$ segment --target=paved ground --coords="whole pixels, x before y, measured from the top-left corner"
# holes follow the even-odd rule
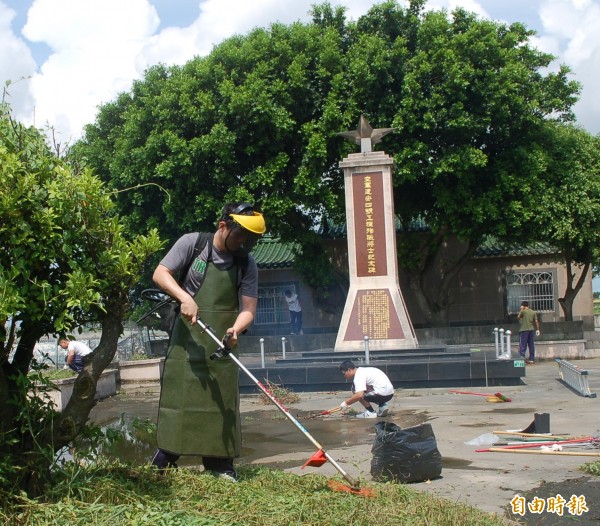
[[[409,427],[425,420],[432,425],[443,461],[442,476],[435,480],[410,485],[415,489],[430,492],[453,501],[464,502],[486,511],[505,515],[513,498],[518,495],[546,500],[560,494],[568,501],[574,494],[580,503],[584,497],[589,511],[576,518],[564,509],[563,517],[547,512],[539,514],[527,512],[522,516],[512,516],[528,524],[599,524],[600,518],[600,479],[588,477],[578,469],[582,464],[600,459],[591,457],[564,455],[501,453],[475,451],[478,446],[464,444],[484,434],[500,430],[523,430],[534,420],[535,413],[549,413],[551,433],[587,436],[600,433],[600,357],[572,362],[589,371],[589,387],[599,398],[582,397],[558,380],[558,368],[555,362],[544,362],[528,367],[524,385],[511,387],[467,388],[463,390],[494,394],[500,392],[513,400],[509,403],[491,403],[481,396],[452,394],[445,388],[398,390],[393,402],[390,420],[402,427]],[[351,476],[370,480],[371,448],[375,438],[375,420],[363,420],[337,415],[308,420],[307,415],[337,406],[348,394],[340,392],[300,393],[301,400],[289,406],[302,423]],[[257,404],[257,397],[245,396],[242,403],[245,450],[238,463],[261,463],[302,474],[317,468],[299,468],[316,450],[293,425],[274,419],[278,412],[273,406]],[[149,389],[145,401],[134,401],[135,413],[141,416],[155,416],[158,391]],[[102,401],[94,410],[96,415],[122,412],[122,405]],[[318,472],[327,476],[338,473],[328,462]],[[261,416],[262,411],[270,412],[270,417]]]
[[[465,389],[469,391],[488,393],[500,392],[513,400],[509,403],[489,403],[485,397],[454,394],[443,388],[406,390],[397,391],[393,407],[398,417],[392,418],[400,427],[410,413],[422,417],[432,425],[443,460],[442,477],[428,482],[412,484],[415,489],[427,491],[450,500],[464,502],[484,510],[504,515],[511,508],[510,501],[517,495],[546,499],[559,493],[568,501],[573,493],[578,497],[584,496],[590,511],[578,517],[570,515],[565,508],[563,518],[554,513],[531,514],[514,517],[531,524],[571,524],[576,517],[576,524],[598,524],[600,520],[600,479],[591,479],[578,469],[584,463],[600,460],[598,457],[534,454],[516,454],[474,451],[480,448],[464,443],[496,430],[523,430],[534,420],[535,413],[548,413],[550,417],[550,432],[554,434],[568,434],[572,436],[586,436],[600,433],[600,398],[582,397],[558,380],[558,367],[555,362],[543,362],[528,367],[524,385],[514,387]],[[370,478],[371,448],[374,438],[374,428],[370,426],[364,430],[373,436],[367,444],[353,445],[328,451],[353,476]],[[303,392],[300,404],[294,404],[294,408],[310,410],[334,408],[342,397],[343,393],[314,393],[309,396]],[[600,358],[572,362],[588,370],[590,390],[600,396]],[[322,474],[336,474],[335,470],[329,463],[318,469]],[[305,473],[298,468],[290,468],[292,472]],[[327,437],[320,437],[327,449]],[[262,460],[283,460],[281,456]]]

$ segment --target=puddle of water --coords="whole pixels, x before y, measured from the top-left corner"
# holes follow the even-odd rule
[[[533,419],[533,415],[540,410],[533,408],[504,407],[501,407],[503,408],[498,408],[492,411],[488,411],[488,413],[516,414],[531,414]]]
[[[307,452],[314,453],[314,446],[297,427],[275,408],[267,408],[255,410],[243,411],[241,415],[243,444],[241,457],[235,461],[240,465],[255,463],[276,468],[296,467],[303,464],[308,457],[304,458]],[[97,425],[122,429],[128,440],[122,441],[109,454],[127,462],[143,463],[149,462],[156,448],[154,435],[141,437],[132,427],[135,420],[156,422],[158,407],[158,396],[141,393],[115,397],[99,402],[90,415],[92,421]],[[332,415],[314,418],[315,413],[296,411],[292,408],[291,413],[324,448],[328,450],[373,443],[375,439],[375,430],[374,425],[377,421],[357,419],[351,416]],[[422,413],[416,414],[410,411],[397,411],[385,419],[403,428],[411,427],[427,421],[427,416]],[[193,456],[181,457],[177,464],[183,466],[197,466],[201,464],[201,457]]]

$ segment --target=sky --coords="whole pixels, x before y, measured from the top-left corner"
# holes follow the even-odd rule
[[[134,80],[142,78],[145,70],[156,63],[182,65],[196,55],[206,56],[215,45],[235,34],[244,34],[256,27],[267,27],[274,22],[309,21],[311,5],[320,0],[0,0],[0,81],[16,118],[39,128],[54,127],[57,142],[72,143],[81,137],[85,124],[94,122],[99,106],[115,99],[118,94],[130,89]],[[579,124],[595,135],[600,132],[600,32],[600,0],[429,0],[427,9],[463,7],[483,17],[510,23],[517,21],[538,32],[533,42],[537,47],[558,57],[554,69],[561,63],[567,64],[574,72],[573,78],[583,84],[583,91],[575,109]],[[361,0],[330,0],[330,4],[346,6],[348,19],[356,19],[379,1]]]

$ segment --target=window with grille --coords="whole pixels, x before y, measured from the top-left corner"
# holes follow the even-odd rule
[[[508,313],[510,314],[519,313],[521,301],[527,301],[530,308],[537,312],[554,312],[556,308],[555,283],[556,279],[552,270],[543,270],[539,271],[515,272],[508,272],[506,276]]]
[[[281,283],[268,286],[259,286],[257,308],[254,325],[278,325],[290,323],[290,316],[284,292],[289,289],[294,294],[297,288],[294,283]]]

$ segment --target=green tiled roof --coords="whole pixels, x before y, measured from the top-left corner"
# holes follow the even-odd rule
[[[295,256],[295,250],[299,249],[298,243],[284,243],[275,238],[265,237],[257,245],[252,253],[257,263],[258,269],[266,269],[289,268],[293,267]],[[489,237],[478,248],[473,257],[478,258],[508,257],[554,255],[559,252],[549,244],[540,242],[527,245],[511,244],[498,242],[495,238]],[[344,227],[344,237],[345,235],[345,225]]]
[[[294,250],[300,247],[297,243],[284,243],[269,237],[264,237],[257,245],[252,252],[252,254],[256,261],[259,269],[266,269],[287,268],[292,267],[295,259]]]
[[[474,255],[475,258],[506,257],[545,255],[554,255],[558,253],[557,249],[546,243],[540,242],[524,245],[513,243],[502,243],[491,237],[489,237],[479,246]]]

